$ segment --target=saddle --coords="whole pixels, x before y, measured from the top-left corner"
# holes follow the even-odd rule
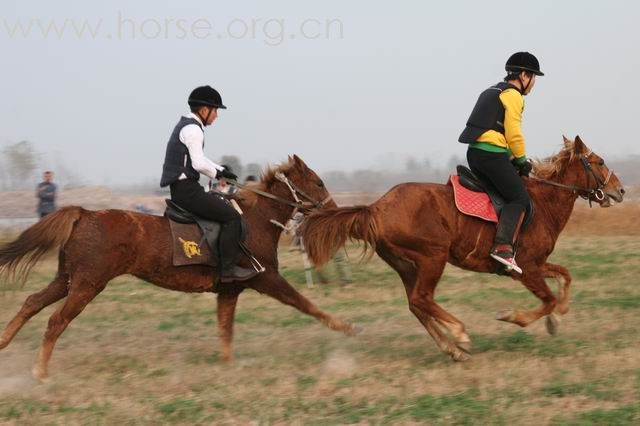
[[[454,190],[454,199],[456,206],[461,213],[492,222],[497,222],[501,211],[505,203],[504,199],[492,184],[483,180],[475,175],[470,169],[462,165],[456,166],[457,176],[451,175],[449,181]],[[525,212],[525,216],[522,227],[526,227],[531,221],[534,215],[534,207],[531,199],[529,205]]]
[[[164,215],[169,219],[172,236],[173,246],[173,266],[196,265],[202,265],[217,266],[219,262],[218,239],[221,229],[220,223],[201,218],[182,208],[169,199],[165,200],[167,206]]]

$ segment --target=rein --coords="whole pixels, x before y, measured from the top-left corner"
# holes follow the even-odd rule
[[[570,190],[577,194],[582,198],[589,201],[589,206],[592,207],[592,202],[594,199],[598,201],[603,201],[606,196],[603,189],[608,183],[613,173],[612,169],[609,171],[604,181],[596,175],[591,165],[587,159],[592,154],[592,150],[580,157],[580,161],[587,175],[587,187],[589,182],[589,175],[593,176],[597,186],[596,188],[581,187],[573,185],[566,185],[544,179],[538,178],[535,176],[531,176],[530,179],[553,186],[564,189]]]
[[[260,190],[251,186],[241,184],[238,182],[230,179],[229,182],[237,187],[257,194],[289,206],[293,207],[298,210],[303,210],[310,211],[320,209],[332,199],[331,194],[322,201],[317,201],[291,182],[283,173],[279,172],[275,176],[280,181],[286,184],[294,199],[293,201],[280,197],[268,192]],[[301,201],[298,195],[300,195],[308,201]]]

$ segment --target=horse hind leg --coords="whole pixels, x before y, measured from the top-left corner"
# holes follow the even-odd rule
[[[8,324],[0,337],[0,349],[4,349],[11,341],[28,320],[34,316],[46,307],[64,298],[68,293],[68,275],[64,274],[58,274],[55,278],[47,287],[38,292],[28,296],[20,310]]]
[[[442,253],[433,252],[428,256],[422,256],[414,260],[416,267],[415,272],[398,270],[403,280],[409,301],[410,310],[422,324],[441,350],[450,355],[454,361],[465,361],[470,359],[470,352],[471,341],[465,329],[464,324],[437,304],[434,300],[435,288],[441,277],[448,258],[448,253],[443,248]],[[448,331],[454,339],[453,343],[440,327]]]
[[[106,286],[107,281],[99,282],[91,281],[86,277],[80,274],[73,274],[71,284],[67,298],[64,304],[51,315],[37,358],[32,370],[33,377],[43,382],[48,376],[48,364],[57,340],[71,322]]]

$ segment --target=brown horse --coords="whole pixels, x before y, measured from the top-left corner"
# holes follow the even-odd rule
[[[52,314],[32,372],[35,378],[42,380],[48,376],[48,364],[56,341],[68,325],[106,286],[109,281],[122,274],[130,274],[164,288],[186,292],[212,292],[213,269],[207,266],[172,266],[172,243],[168,220],[162,217],[119,210],[88,211],[78,207],[65,207],[24,231],[16,240],[0,248],[0,275],[12,276],[24,279],[35,264],[46,252],[59,247],[58,271],[53,281],[44,289],[28,297],[21,309],[8,325],[0,337],[0,349],[6,347],[23,325],[43,308],[66,297],[66,301]],[[249,229],[248,247],[266,269],[263,273],[241,284],[226,284],[218,289],[217,306],[218,327],[223,347],[223,360],[231,360],[234,314],[239,294],[246,288],[254,289],[317,319],[331,329],[350,335],[355,332],[354,326],[324,313],[294,289],[278,272],[277,246],[282,230],[269,220],[285,223],[291,216],[300,196],[309,200],[326,200],[328,207],[335,207],[321,179],[295,155],[278,168],[267,171],[257,189],[277,197],[280,201],[242,191],[238,197]],[[280,180],[283,174],[289,181]]]
[[[469,359],[470,340],[463,323],[446,311],[434,301],[434,293],[447,262],[467,270],[490,273],[497,273],[498,265],[488,256],[496,230],[494,224],[459,213],[454,204],[452,186],[430,183],[406,183],[394,187],[372,205],[328,209],[312,213],[307,219],[302,232],[308,255],[318,265],[325,263],[338,248],[343,246],[347,239],[364,240],[364,252],[374,251],[399,274],[404,284],[410,308],[441,349],[455,360]],[[499,312],[497,319],[517,324],[524,327],[543,316],[547,316],[547,329],[552,335],[557,331],[558,319],[553,312],[563,315],[568,311],[571,276],[564,267],[546,262],[559,235],[569,219],[578,196],[597,202],[604,208],[610,205],[610,198],[621,203],[624,192],[620,181],[605,165],[603,160],[588,149],[577,136],[575,142],[565,139],[564,148],[556,155],[535,164],[535,177],[524,180],[536,210],[534,219],[519,237],[518,263],[525,272],[521,275],[513,273],[510,277],[521,282],[543,302],[539,308],[530,310],[510,310]],[[557,298],[545,283],[545,278],[557,278],[561,284]],[[445,334],[448,330],[453,341]]]

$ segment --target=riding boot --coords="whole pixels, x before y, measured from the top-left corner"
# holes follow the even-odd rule
[[[522,273],[522,271],[515,262],[515,253],[514,246],[524,218],[524,211],[522,207],[518,205],[509,204],[504,206],[501,212],[497,228],[496,236],[494,241],[494,245],[491,251],[490,256],[505,266],[507,271],[514,271],[518,273]]]
[[[219,252],[221,260],[221,268],[220,281],[226,283],[236,281],[245,281],[251,279],[259,272],[252,268],[246,268],[236,264],[240,250],[241,225],[241,221],[232,221],[223,225],[219,239]]]

